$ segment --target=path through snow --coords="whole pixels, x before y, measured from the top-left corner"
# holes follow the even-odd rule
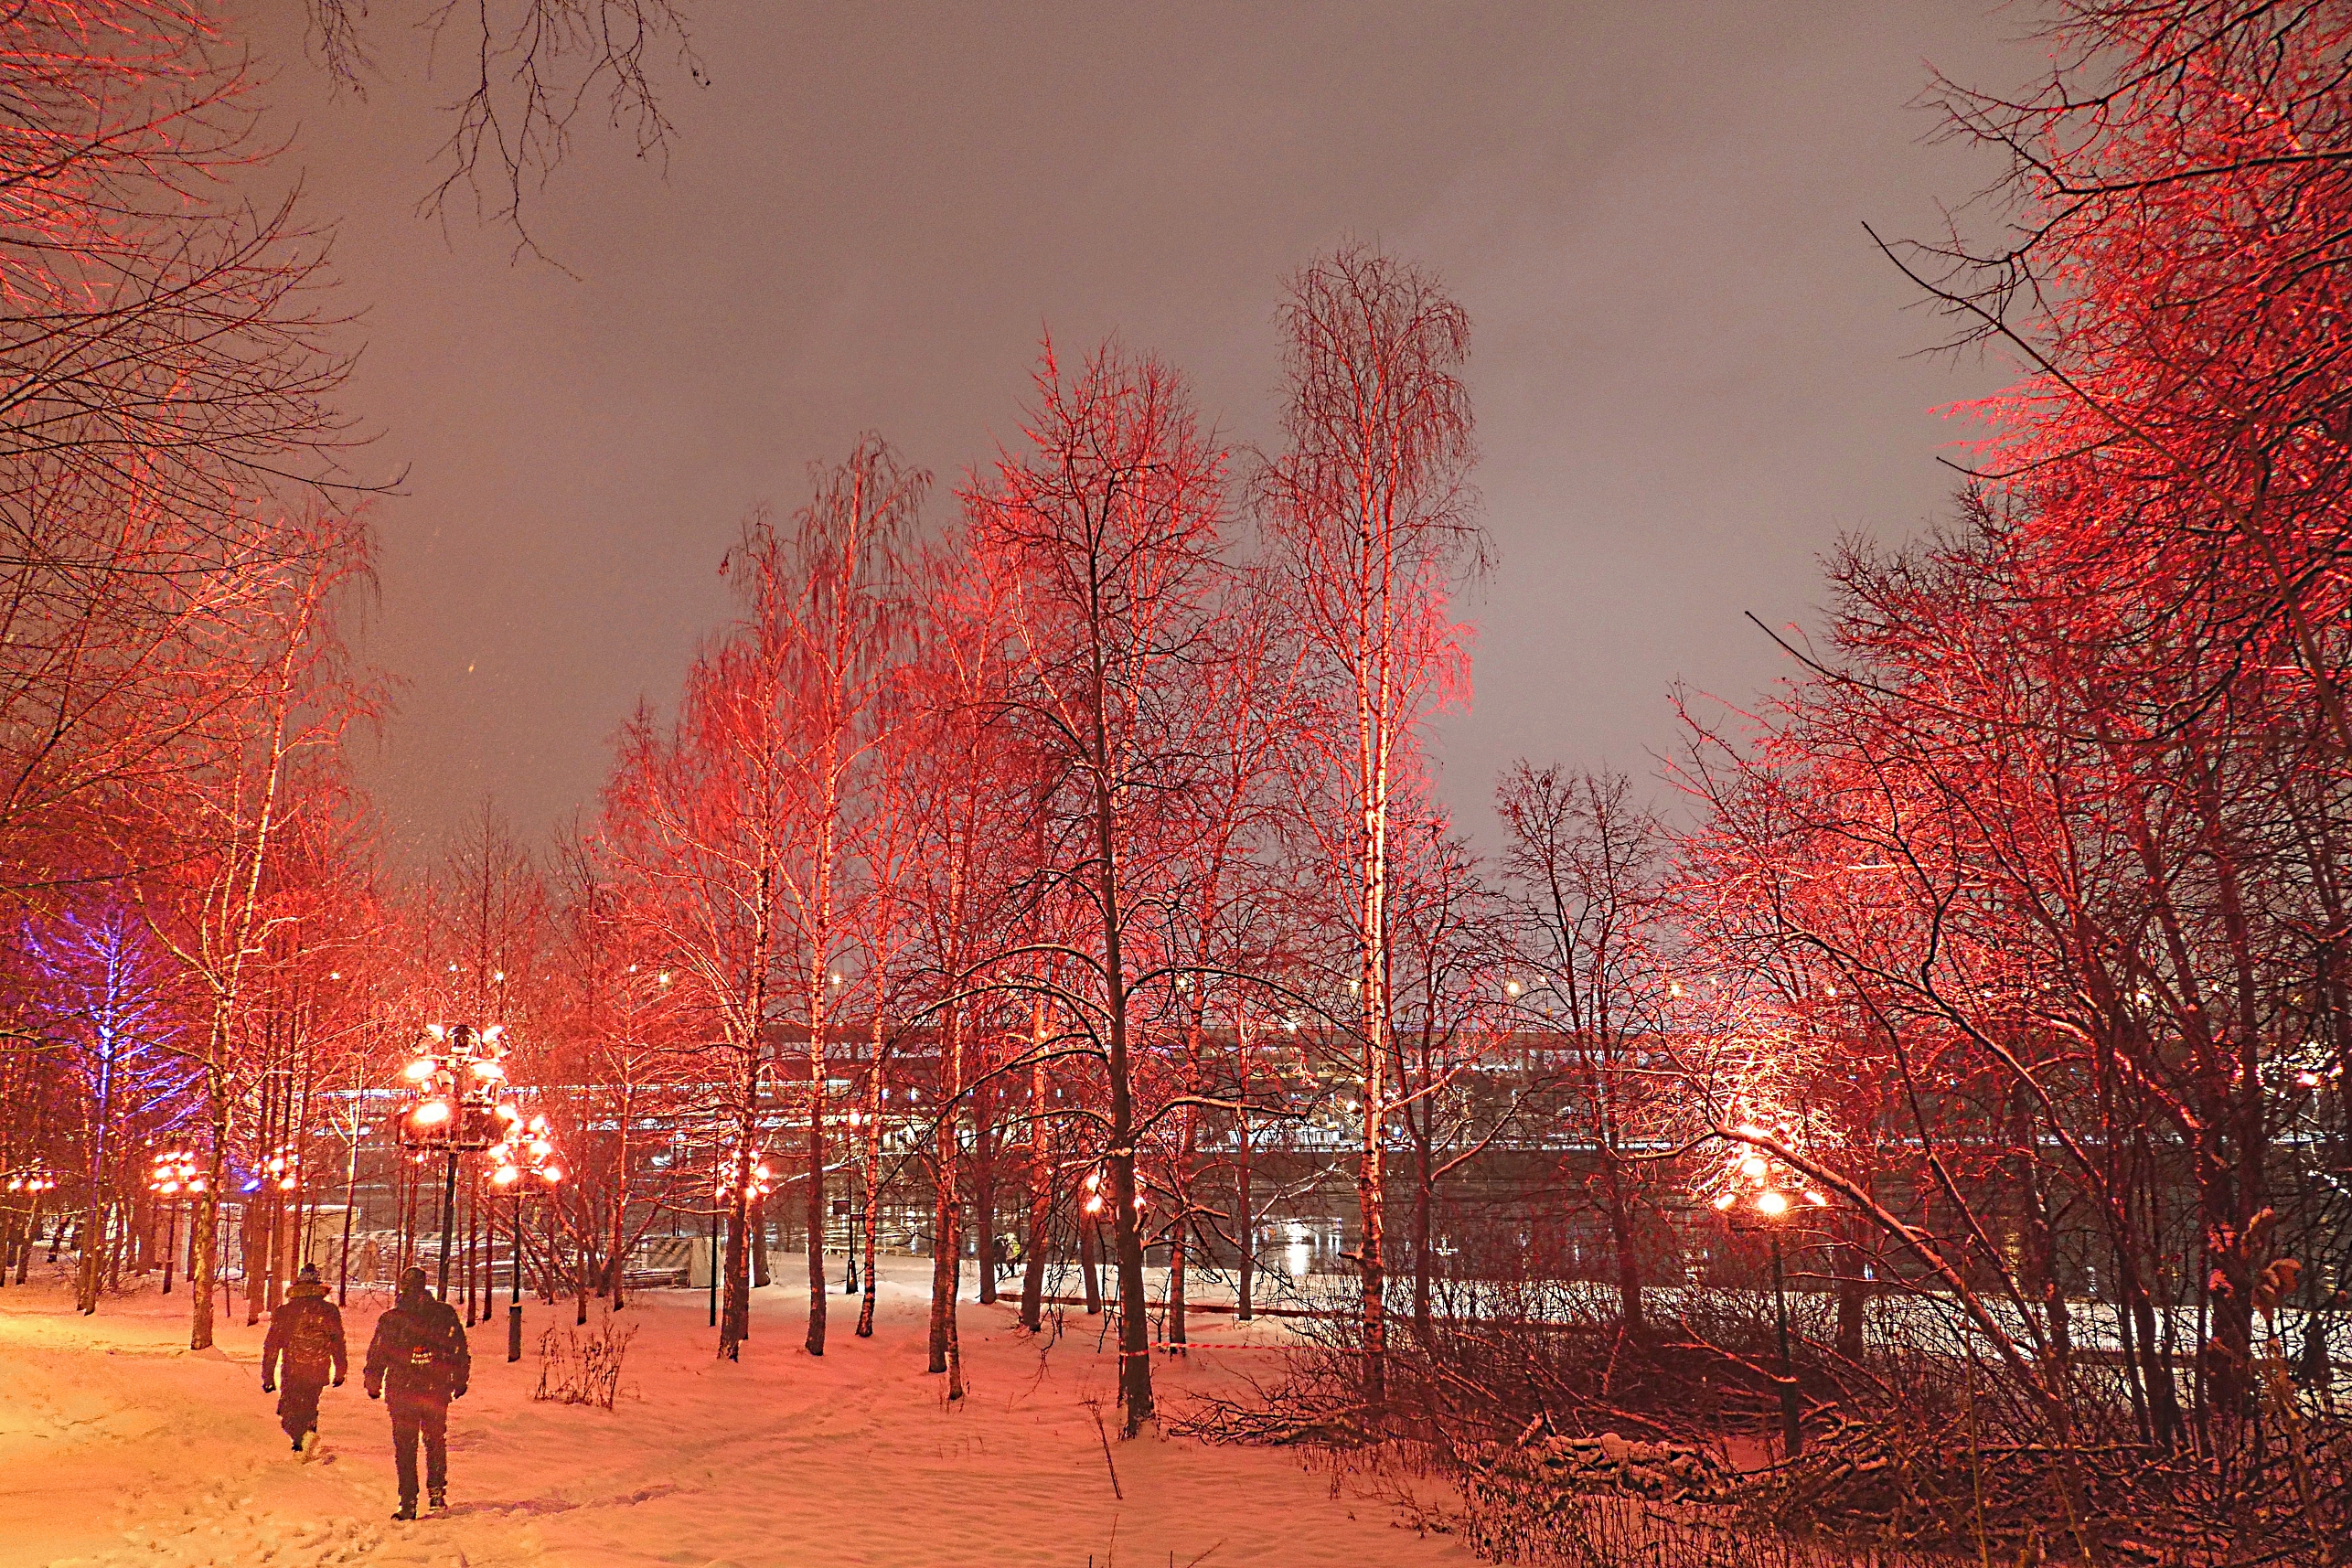
[[[1270,1563],[1378,1568],[1472,1562],[1457,1542],[1396,1527],[1391,1507],[1302,1468],[1292,1455],[1154,1437],[1111,1445],[1125,1500],[1115,1500],[1094,1415],[1115,1424],[1112,1354],[1096,1349],[1096,1320],[1065,1308],[1066,1333],[1042,1354],[1001,1306],[961,1309],[971,1397],[950,1409],[921,1360],[928,1262],[909,1258],[886,1269],[877,1338],[854,1339],[854,1299],[834,1296],[829,1355],[816,1360],[800,1349],[807,1301],[778,1286],[757,1293],[754,1333],[740,1364],[717,1363],[700,1296],[650,1293],[622,1316],[640,1324],[615,1413],[530,1402],[536,1357],[505,1362],[503,1319],[476,1330],[474,1390],[451,1413],[452,1509],[444,1516],[397,1525],[386,1415],[364,1397],[356,1365],[374,1320],[372,1305],[346,1310],[355,1364],[349,1384],[326,1395],[316,1459],[292,1456],[257,1382],[261,1328],[227,1327],[213,1351],[186,1351],[186,1296],[137,1295],[81,1318],[56,1286],[0,1291],[0,1568],[65,1564],[306,1568],[316,1563],[619,1566],[906,1565],[910,1568]],[[1207,1320],[1193,1355],[1156,1368],[1171,1394],[1270,1367],[1272,1351],[1229,1320]],[[573,1314],[528,1302],[529,1334]]]

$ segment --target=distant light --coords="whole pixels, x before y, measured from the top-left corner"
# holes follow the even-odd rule
[[[1718,1211],[1728,1210],[1737,1201],[1737,1194],[1731,1191],[1725,1191],[1713,1200],[1713,1207]]]
[[[1829,1201],[1826,1195],[1817,1190],[1808,1189],[1803,1195],[1807,1202],[1817,1207],[1826,1207]]]
[[[667,986],[671,983],[672,977],[669,972],[664,971],[658,975],[658,983],[663,986]]]
[[[505,973],[501,970],[494,973],[493,978],[495,983],[502,984],[506,978]]]

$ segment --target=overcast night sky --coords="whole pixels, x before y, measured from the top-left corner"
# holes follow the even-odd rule
[[[380,437],[358,466],[407,479],[379,508],[381,600],[366,651],[408,682],[384,746],[362,748],[362,770],[406,853],[428,856],[486,794],[532,836],[594,802],[614,727],[641,696],[667,705],[696,644],[731,608],[715,567],[750,507],[800,504],[806,468],[873,429],[938,476],[932,518],[945,520],[960,475],[1010,436],[1041,329],[1074,349],[1114,331],[1187,373],[1207,414],[1238,444],[1269,439],[1278,369],[1272,316],[1285,273],[1351,235],[1434,268],[1470,309],[1484,508],[1500,567],[1465,607],[1479,626],[1474,709],[1438,731],[1444,795],[1480,831],[1495,772],[1517,755],[1648,773],[1673,738],[1670,683],[1745,699],[1782,671],[1782,656],[1742,616],[1803,622],[1821,600],[1814,559],[1843,531],[1908,534],[1946,504],[1941,405],[1996,386],[1999,368],[1919,357],[1937,329],[1862,230],[1927,235],[1990,171],[1932,135],[1919,99],[1931,62],[1961,80],[2007,87],[2034,69],[2000,15],[1944,0],[1872,4],[1165,6],[1130,16],[1096,5],[836,5],[711,0],[694,17],[710,87],[663,71],[677,135],[665,170],[585,115],[570,159],[527,214],[555,267],[513,257],[511,230],[419,218],[454,80],[424,80],[422,43],[380,9],[370,38],[385,69],[364,99],[329,94],[283,7],[273,6],[272,114],[319,219],[337,224],[338,273],[365,353],[347,402]]]

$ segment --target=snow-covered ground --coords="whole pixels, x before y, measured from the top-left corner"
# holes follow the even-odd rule
[[[651,1292],[621,1316],[640,1325],[615,1413],[531,1402],[537,1358],[505,1362],[503,1317],[476,1331],[473,1390],[451,1413],[452,1509],[409,1525],[389,1520],[396,1500],[385,1408],[366,1400],[356,1366],[373,1324],[373,1305],[346,1309],[355,1363],[349,1383],[325,1397],[320,1452],[309,1462],[292,1456],[257,1378],[262,1328],[226,1326],[214,1350],[187,1352],[185,1291],[116,1299],[83,1318],[56,1285],[0,1290],[0,1568],[53,1564],[412,1564],[953,1565],[1339,1564],[1372,1568],[1473,1561],[1452,1538],[1417,1535],[1365,1488],[1303,1469],[1292,1455],[1154,1436],[1109,1444],[1124,1500],[1115,1498],[1095,1414],[1116,1431],[1113,1357],[1080,1308],[1064,1308],[1065,1330],[1050,1347],[1019,1333],[1009,1307],[964,1304],[962,1341],[972,1395],[951,1408],[922,1363],[928,1262],[908,1258],[886,1264],[877,1337],[854,1339],[854,1299],[834,1296],[829,1354],[817,1360],[801,1349],[807,1300],[778,1285],[757,1293],[754,1333],[740,1364],[716,1362],[702,1296]],[[1164,1400],[1273,1368],[1275,1327],[1203,1317],[1188,1358],[1156,1358]],[[573,1312],[527,1301],[529,1338]]]

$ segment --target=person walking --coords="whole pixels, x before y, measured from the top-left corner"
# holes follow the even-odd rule
[[[304,1264],[286,1298],[273,1313],[263,1348],[262,1388],[265,1393],[282,1388],[277,1411],[283,1430],[291,1437],[294,1454],[305,1453],[305,1442],[315,1437],[320,1395],[326,1385],[342,1386],[347,1374],[347,1342],[339,1308],[328,1299],[315,1265]]]
[[[465,1329],[453,1307],[427,1295],[425,1270],[412,1266],[401,1275],[394,1307],[378,1319],[363,1371],[369,1398],[385,1398],[391,1420],[401,1503],[395,1520],[414,1520],[418,1496],[417,1449],[421,1436],[425,1449],[427,1492],[432,1509],[446,1508],[446,1417],[449,1402],[466,1393],[471,1362]]]

